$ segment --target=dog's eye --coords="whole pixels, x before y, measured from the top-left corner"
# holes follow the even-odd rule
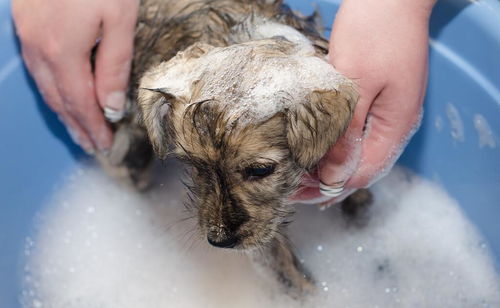
[[[245,168],[244,173],[246,179],[251,180],[257,180],[265,177],[268,176],[273,173],[275,169],[275,165],[268,165],[264,166],[250,166]]]

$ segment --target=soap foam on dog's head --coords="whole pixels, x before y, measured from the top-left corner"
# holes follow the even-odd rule
[[[336,91],[343,87],[354,87],[353,83],[338,72],[324,59],[317,56],[314,49],[306,48],[304,44],[295,44],[282,37],[275,37],[270,39],[254,41],[219,48],[202,44],[194,45],[175,57],[149,70],[142,79],[140,89],[164,89],[174,97],[181,98],[191,103],[209,100],[225,105],[229,118],[238,117],[241,124],[260,122],[305,101],[307,96],[316,90],[327,91]],[[139,95],[142,101],[148,101],[148,91],[143,90]],[[195,99],[193,93],[198,93]]]
[[[395,170],[373,188],[376,200],[368,226],[360,229],[347,225],[336,208],[320,212],[313,206],[301,206],[291,229],[291,237],[303,261],[317,279],[318,293],[304,302],[294,301],[281,292],[278,284],[262,279],[244,255],[210,247],[204,239],[198,239],[194,220],[182,220],[187,216],[182,207],[183,188],[177,179],[166,180],[150,193],[141,196],[120,187],[94,168],[83,167],[76,171],[46,209],[39,215],[36,234],[26,241],[25,287],[22,296],[24,307],[78,308],[216,307],[462,307],[498,307],[500,303],[499,282],[487,249],[469,222],[465,219],[456,203],[435,186],[401,170]],[[178,174],[175,167],[168,163],[163,171],[175,178]]]

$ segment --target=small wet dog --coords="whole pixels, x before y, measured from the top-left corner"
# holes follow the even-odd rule
[[[148,172],[155,153],[161,159],[173,154],[188,166],[192,182],[188,185],[190,202],[197,214],[200,233],[214,246],[248,251],[260,263],[272,268],[277,278],[296,295],[314,291],[314,283],[295,256],[284,234],[284,229],[294,209],[286,199],[295,192],[304,173],[311,170],[342,134],[349,123],[358,97],[354,85],[326,62],[327,41],[320,36],[320,27],[314,17],[306,18],[293,12],[279,1],[259,0],[143,0],[136,33],[135,52],[126,117],[115,125],[115,142],[109,154],[100,158],[101,164],[112,174],[140,188],[146,185]]]

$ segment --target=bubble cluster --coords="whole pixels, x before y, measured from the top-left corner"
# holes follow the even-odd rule
[[[165,184],[141,196],[115,184],[95,168],[80,168],[71,175],[68,181],[39,215],[35,234],[25,239],[24,289],[21,295],[23,307],[79,308],[98,307],[105,308],[200,307],[498,307],[500,303],[500,285],[487,246],[461,212],[459,206],[438,187],[398,168],[373,187],[376,202],[371,209],[368,224],[363,227],[350,225],[335,207],[320,212],[313,206],[297,206],[298,213],[290,227],[290,235],[302,264],[309,269],[317,282],[318,292],[302,301],[297,301],[285,294],[278,283],[264,279],[243,254],[210,247],[197,232],[195,219],[187,219],[182,203],[182,185],[177,178],[181,172],[169,163],[161,170],[171,178],[158,181]]]
[[[493,148],[491,149],[496,148],[495,136],[488,122],[484,116],[480,114],[475,114],[473,118],[473,121],[475,129],[478,135],[479,143],[479,147],[481,148],[486,147]]]

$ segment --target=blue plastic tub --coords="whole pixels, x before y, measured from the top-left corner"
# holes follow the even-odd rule
[[[467,1],[463,0],[441,0],[435,9],[431,24],[431,36],[430,77],[423,125],[406,150],[400,162],[426,177],[438,181],[459,201],[467,215],[477,226],[491,247],[498,264],[500,259],[500,39],[500,2],[496,0]],[[0,0],[0,141],[0,280],[0,307],[18,307],[18,297],[20,290],[21,257],[25,238],[29,235],[35,213],[53,192],[58,181],[84,155],[72,142],[54,114],[44,105],[31,80],[23,67],[10,19],[9,1]],[[330,25],[338,6],[339,1],[316,1],[326,23]],[[312,12],[311,1],[297,1],[287,1],[295,8],[307,13]],[[485,123],[489,124],[492,134],[488,134]]]

